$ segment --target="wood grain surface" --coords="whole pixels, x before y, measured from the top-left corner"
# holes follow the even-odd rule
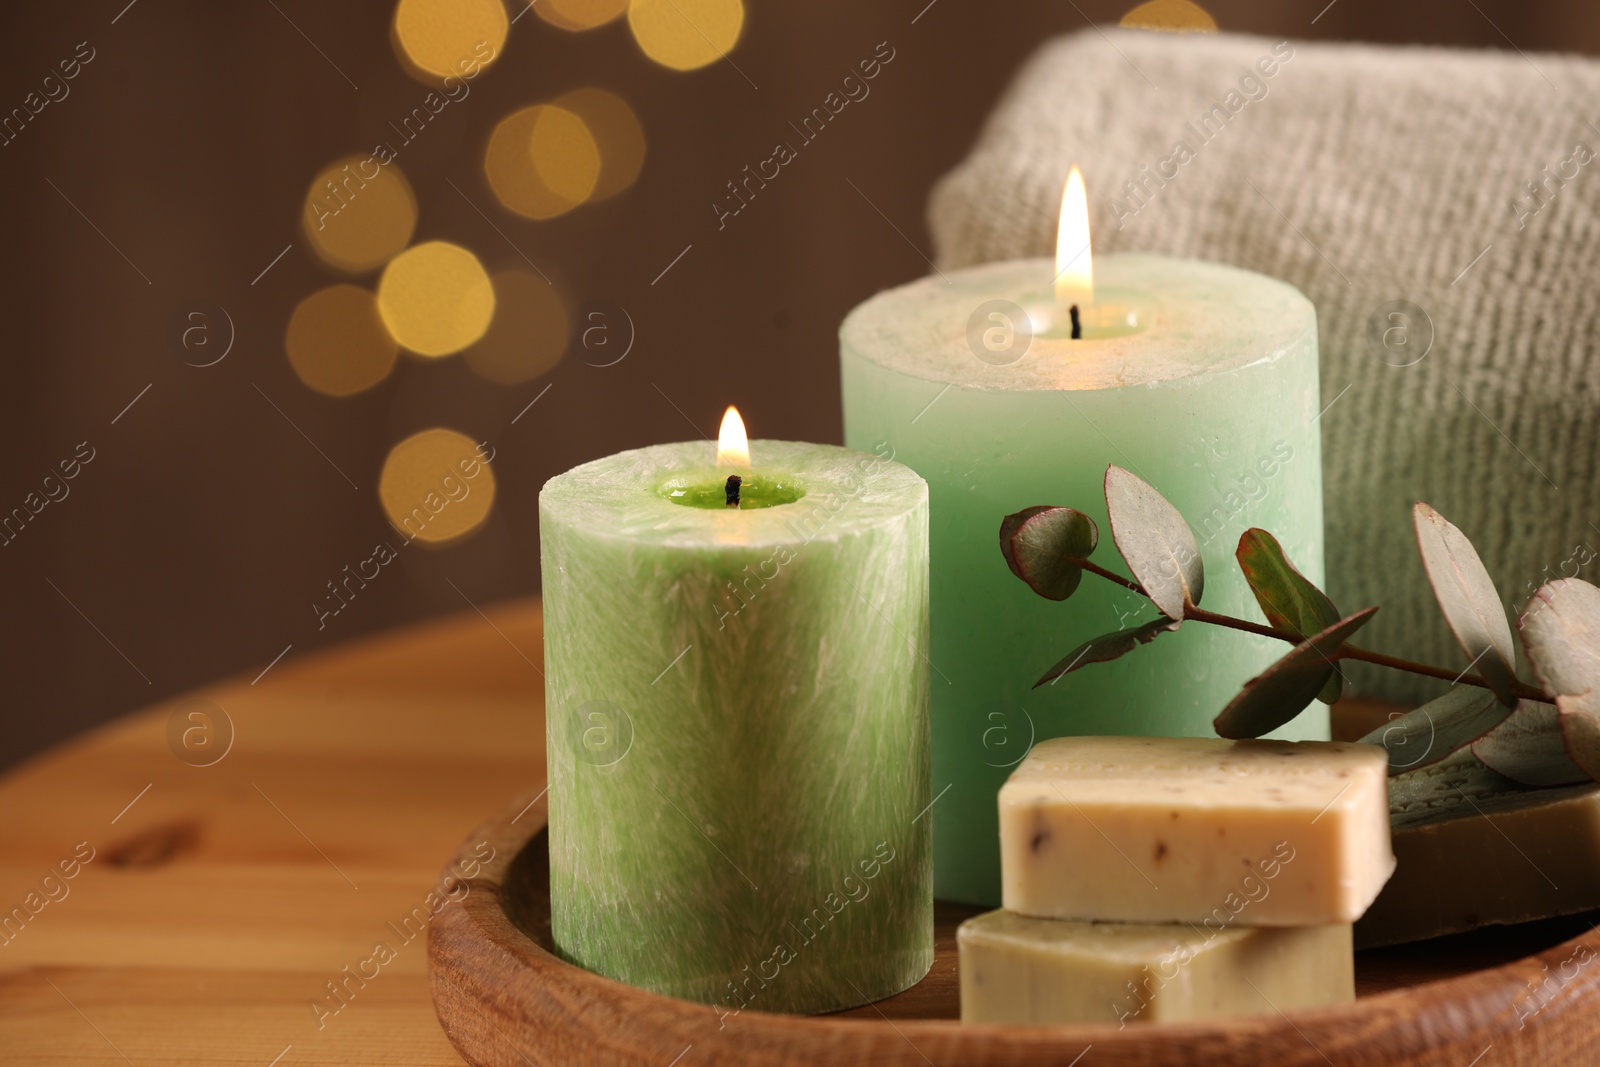
[[[153,707],[60,747],[0,778],[0,1063],[138,1065],[386,1064],[395,1067],[462,1063],[436,1019],[418,920],[451,857],[490,841],[496,856],[463,902],[444,904],[430,925],[441,928],[494,915],[488,885],[543,819],[542,797],[515,825],[509,820],[543,789],[541,631],[537,605],[527,601],[458,616],[302,659],[293,651],[269,670]],[[1172,1028],[1163,1035],[1195,1063],[1472,1064],[1588,1063],[1600,1056],[1577,1036],[1593,1023],[1598,967],[1535,997],[1525,986],[1548,979],[1537,961],[1516,963],[1532,946],[1556,946],[1579,928],[1573,921],[1362,955],[1361,983],[1368,994],[1512,961],[1511,973],[1450,981],[1404,997],[1369,997],[1376,1010],[1355,1022],[1337,1013],[1295,1015],[1297,1047],[1271,1017],[1230,1025],[1225,1038],[1205,1028]],[[928,983],[880,1005],[892,1028],[871,1008],[819,1021],[745,1014],[731,1023],[763,1026],[760,1054],[746,1057],[703,1033],[711,1013],[650,997],[642,1017],[622,986],[585,976],[516,1007],[504,953],[458,983],[496,1009],[482,1021],[488,1063],[646,1063],[659,1067],[731,1063],[849,1063],[866,1046],[865,1063],[973,1063],[966,1042],[978,1032],[937,1020],[953,1004],[949,929],[961,912],[941,908],[942,957]],[[1115,1030],[1054,1049],[1040,1033],[993,1030],[988,1062],[1066,1064],[1093,1041],[1081,1065],[1141,1061],[1118,1052]],[[168,743],[169,717],[196,707],[199,699],[226,713],[235,735],[220,761]],[[557,1050],[512,1043],[511,1022],[552,1019],[569,1026]],[[815,1026],[846,1035],[820,1053],[796,1037]],[[1541,956],[1555,976],[1571,950],[1552,947]],[[30,895],[38,914],[3,923]],[[501,916],[498,932],[537,947]],[[91,861],[72,865],[81,842],[94,851]],[[1425,1003],[1434,1006],[1413,1025],[1400,1025]],[[1517,1010],[1539,1012],[1518,1032]],[[1341,709],[1381,720],[1381,709]]]
[[[519,793],[540,788],[544,776],[540,618],[535,604],[525,602],[461,615],[301,659],[294,650],[252,685],[276,648],[247,677],[194,694],[224,709],[236,730],[231,750],[208,768],[186,764],[168,747],[167,720],[188,697],[130,716],[22,765],[0,781],[0,918],[17,906],[81,841],[95,854],[17,934],[0,945],[0,1064],[249,1065],[412,1065],[460,1064],[434,1016],[421,937],[405,943],[392,927],[422,902],[470,829]],[[395,952],[362,987],[344,976],[370,958],[380,941]],[[327,982],[344,982],[346,1001],[328,1000]]]

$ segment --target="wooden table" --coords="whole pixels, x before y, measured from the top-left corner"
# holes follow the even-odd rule
[[[420,904],[463,839],[483,818],[544,777],[542,635],[537,603],[525,602],[456,616],[277,665],[256,683],[241,679],[193,694],[221,706],[236,728],[231,750],[211,767],[187,764],[168,746],[168,717],[182,699],[127,717],[34,759],[0,780],[0,918],[17,906],[85,840],[95,855],[72,879],[55,882],[32,920],[0,928],[0,1063],[159,1065],[460,1064],[433,1015],[422,937],[405,944],[391,927]],[[326,985],[369,958],[380,940],[396,947],[395,957],[362,987],[348,981],[347,1006],[331,1014]]]
[[[237,680],[131,715],[33,760],[0,781],[0,921],[84,841],[94,857],[27,921],[0,928],[0,1057],[2,1063],[138,1065],[460,1064],[435,1019],[426,972],[424,939],[403,940],[403,919],[422,903],[465,836],[519,793],[543,786],[542,621],[534,601],[444,619],[274,666],[257,681]],[[169,719],[198,697],[222,709],[235,727],[232,745],[214,764],[169,738]],[[396,950],[370,980],[348,977],[371,960],[380,941]]]

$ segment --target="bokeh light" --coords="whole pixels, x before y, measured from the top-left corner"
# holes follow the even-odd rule
[[[379,498],[387,519],[405,538],[436,546],[452,542],[476,530],[490,516],[497,487],[492,471],[472,439],[451,429],[432,428],[410,436],[393,447],[385,461],[379,480]]]
[[[629,0],[628,21],[637,43],[649,58],[671,69],[687,71],[703,67],[723,57],[737,43],[745,16],[742,0]]]
[[[359,393],[386,379],[397,358],[398,346],[381,321],[375,297],[370,291],[351,284],[338,284],[311,294],[298,303],[290,318],[285,341],[288,358],[297,376],[309,387],[328,396],[343,397]]]
[[[563,29],[575,31],[587,30],[606,24],[621,16],[628,9],[628,0],[534,0],[531,5],[538,16],[546,22]]]
[[[553,104],[574,114],[581,119],[597,146],[600,165],[598,176],[589,199],[595,201],[606,199],[630,187],[637,178],[646,155],[646,141],[643,129],[634,111],[621,97],[601,89],[589,87],[572,91],[556,99]]]
[[[1120,21],[1120,26],[1169,32],[1216,32],[1218,28],[1212,16],[1190,0],[1150,0],[1129,11]]]
[[[497,307],[493,323],[483,338],[464,353],[463,358],[474,372],[492,382],[509,385],[519,384],[541,376],[555,367],[563,356],[569,339],[570,322],[567,309],[552,285],[536,274],[521,269],[496,273],[492,278]]]
[[[503,49],[510,27],[502,0],[399,0],[392,25],[391,37],[397,56],[412,75],[428,83],[442,83],[446,77],[471,78],[494,61]]]
[[[317,174],[306,195],[302,227],[313,252],[325,262],[341,270],[357,273],[377,268],[409,244],[417,221],[417,204],[409,182],[394,162],[381,166],[376,157],[355,155],[334,161]]]
[[[407,350],[426,357],[441,357],[463,350],[481,338],[490,326],[496,308],[493,285],[475,255],[459,246],[441,240],[415,245],[392,259],[381,276],[377,297],[381,318],[396,341]]]
[[[535,220],[559,216],[591,198],[602,167],[599,147],[582,118],[567,109],[548,105],[536,105],[514,112],[499,123],[491,134],[483,165],[493,193],[507,209]]]

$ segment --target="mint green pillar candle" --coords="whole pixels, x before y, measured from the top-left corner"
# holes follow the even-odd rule
[[[922,979],[933,959],[928,692],[927,488],[921,478],[889,457],[830,446],[752,441],[738,508],[725,506],[726,467],[714,467],[716,446],[703,442],[655,446],[587,463],[549,481],[540,496],[546,666],[552,934],[561,953],[584,967],[648,990],[711,1004],[723,1017],[746,1009],[811,1013],[837,1010],[895,994]]]
[[[996,791],[1034,740],[1070,734],[1213,736],[1209,723],[1245,681],[1286,650],[1279,642],[1192,623],[1115,662],[1095,665],[1035,691],[1032,684],[1079,642],[1156,617],[1144,598],[1089,575],[1066,603],[1042,600],[1010,574],[997,545],[1002,517],[1034,504],[1068,505],[1089,513],[1101,529],[1096,560],[1125,574],[1105,516],[1102,478],[1112,462],[1139,474],[1178,506],[1198,535],[1206,567],[1205,607],[1249,618],[1260,613],[1232,558],[1240,533],[1256,525],[1274,532],[1292,561],[1316,583],[1324,577],[1316,318],[1311,302],[1286,283],[1223,265],[1145,255],[1096,258],[1095,305],[1083,340],[1073,340],[1057,325],[1050,260],[1006,262],[946,273],[875,296],[849,314],[841,334],[846,443],[885,442],[931,486],[933,776],[936,891],[940,898],[990,906],[1000,903]],[[1326,738],[1327,717],[1319,704],[1274,737]]]

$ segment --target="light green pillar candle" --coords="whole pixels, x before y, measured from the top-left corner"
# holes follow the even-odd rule
[[[927,485],[888,457],[820,445],[753,441],[739,508],[727,508],[713,444],[698,442],[644,448],[583,465],[547,482],[540,496],[547,694],[552,934],[562,954],[584,967],[648,990],[714,1005],[723,1016],[746,1009],[814,1013],[842,1009],[897,993],[923,978],[933,959],[928,693]]]
[[[1156,617],[1147,600],[1090,574],[1064,604],[1041,599],[1010,574],[998,547],[1002,517],[1038,504],[1073,506],[1093,516],[1101,532],[1096,560],[1125,574],[1106,519],[1102,481],[1108,463],[1135,471],[1177,505],[1197,534],[1206,566],[1205,607],[1255,619],[1259,611],[1232,557],[1240,534],[1253,525],[1275,533],[1292,561],[1315,583],[1324,577],[1316,318],[1311,302],[1284,282],[1221,265],[1144,255],[1096,258],[1097,292],[1085,340],[1066,336],[1051,291],[1054,263],[1044,259],[992,264],[931,277],[877,296],[852,311],[841,330],[845,436],[851,446],[884,441],[931,486],[933,776],[936,892],[940,898],[991,906],[1000,902],[996,791],[1035,739],[1074,734],[1213,736],[1209,723],[1245,682],[1287,649],[1279,642],[1192,623],[1114,662],[1094,665],[1037,691],[1033,683],[1079,642]],[[1319,704],[1273,736],[1302,739],[1326,738],[1327,716]]]

